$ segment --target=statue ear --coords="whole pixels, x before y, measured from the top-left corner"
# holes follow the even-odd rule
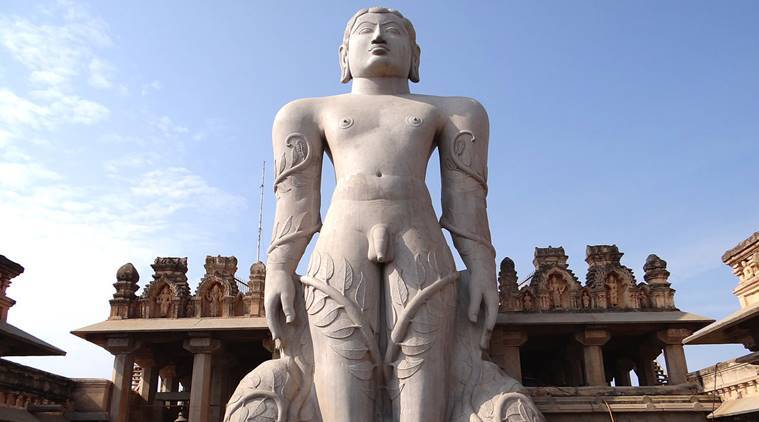
[[[341,71],[341,77],[340,82],[345,83],[349,82],[352,78],[349,67],[348,58],[347,46],[343,43],[339,48],[339,59]]]
[[[419,82],[420,78],[419,74],[420,58],[420,47],[416,44],[413,49],[411,60],[411,65],[409,73],[408,79],[415,83]]]

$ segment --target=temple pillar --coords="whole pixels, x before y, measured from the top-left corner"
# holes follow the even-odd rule
[[[680,328],[671,328],[657,332],[657,337],[664,345],[664,352],[667,370],[667,375],[671,384],[680,384],[686,382],[687,372],[687,366],[682,341],[691,334],[691,330]]]
[[[640,347],[638,355],[635,364],[635,371],[639,381],[639,386],[652,386],[657,385],[656,371],[654,365],[654,361],[661,352],[661,348],[653,344],[648,344]],[[651,343],[655,343],[653,340]]]
[[[225,406],[235,386],[231,380],[230,369],[234,364],[236,360],[231,356],[223,354],[216,354],[214,358],[211,387],[211,420],[221,420],[224,412]]]
[[[607,385],[604,367],[603,353],[602,346],[611,338],[608,330],[594,328],[592,329],[587,329],[575,334],[576,340],[583,345],[583,358],[585,381],[588,386],[602,386]]]
[[[208,422],[210,414],[211,380],[213,354],[220,346],[220,341],[208,337],[192,337],[184,341],[184,348],[194,354],[188,416],[189,422]]]
[[[522,379],[520,348],[527,340],[527,335],[524,331],[518,330],[497,330],[493,332],[491,340],[491,356],[494,362],[506,372],[510,376],[521,383]]]
[[[616,387],[623,386],[631,386],[631,382],[630,371],[634,368],[634,363],[632,360],[625,358],[621,358],[616,360],[615,364],[614,381]]]
[[[107,339],[105,348],[114,355],[113,377],[112,377],[113,387],[110,404],[109,421],[114,422],[129,422],[129,399],[131,388],[134,365],[134,353],[140,345],[128,337],[113,337]]]
[[[161,379],[160,392],[174,392],[178,391],[178,380],[176,372],[176,366],[172,364],[164,366],[160,369],[159,374]]]
[[[138,356],[134,359],[142,369],[142,376],[138,392],[145,401],[147,403],[152,403],[158,388],[159,369],[154,359],[149,356]]]

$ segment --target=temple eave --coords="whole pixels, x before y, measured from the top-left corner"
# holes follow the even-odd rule
[[[684,340],[684,344],[696,345],[697,344],[712,344],[741,343],[743,335],[750,330],[750,327],[741,328],[741,325],[752,321],[755,317],[759,316],[759,303],[755,304],[739,310],[718,321],[714,322],[691,335]]]

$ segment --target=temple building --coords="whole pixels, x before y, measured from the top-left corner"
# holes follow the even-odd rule
[[[0,421],[29,422],[83,420],[95,421],[108,419],[108,414],[100,411],[99,400],[101,404],[109,398],[110,384],[109,380],[81,379],[72,379],[0,358]],[[0,254],[0,356],[64,356],[66,352],[34,336],[7,322],[9,310],[17,302],[6,295],[12,280],[24,272],[24,267]]]
[[[512,260],[502,260],[499,277],[500,313],[491,344],[490,356],[504,371],[524,383],[548,421],[608,421],[611,413],[617,422],[655,415],[658,421],[703,421],[719,399],[702,393],[699,384],[688,381],[682,340],[714,320],[677,310],[665,261],[651,254],[644,265],[644,282],[638,282],[631,269],[620,264],[622,254],[613,244],[587,247],[588,272],[582,283],[570,268],[563,248],[535,248],[534,273],[520,286]],[[187,277],[187,258],[155,258],[152,279],[137,297],[140,276],[132,263],[119,267],[108,320],[73,331],[75,335],[103,347],[114,355],[114,374],[108,409],[110,421],[175,421],[221,421],[227,400],[242,376],[276,353],[265,320],[263,300],[266,267],[260,262],[252,264],[246,283],[236,278],[237,261],[235,257],[208,256],[205,263],[205,274],[192,294]],[[663,353],[665,364],[663,369],[655,360]]]
[[[237,261],[235,257],[208,256],[205,263],[205,273],[193,294],[187,280],[187,258],[157,258],[152,266],[154,272],[151,280],[137,297],[139,275],[133,264],[125,264],[117,271],[114,296],[110,301],[111,309],[109,320],[76,330],[73,334],[99,345],[114,355],[113,389],[109,407],[111,421],[172,421],[186,417],[191,421],[220,421],[227,401],[241,378],[260,363],[272,357],[273,346],[264,316],[263,301],[265,266],[260,261],[251,265],[248,282],[244,283],[236,278]]]
[[[739,301],[740,309],[728,316],[696,332],[685,340],[686,344],[742,344],[752,353],[730,360],[721,362],[690,374],[690,378],[703,386],[704,390],[720,397],[722,404],[709,417],[713,419],[738,422],[759,420],[759,231],[754,234],[723,254],[722,261],[730,267],[739,281],[733,292]]]

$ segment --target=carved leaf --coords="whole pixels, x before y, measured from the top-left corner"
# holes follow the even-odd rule
[[[326,297],[319,291],[315,289],[314,294],[315,298],[310,308],[307,308],[307,312],[311,315],[315,315],[323,309],[326,303]]]
[[[325,329],[325,336],[335,339],[344,339],[352,335],[359,326],[355,325],[347,318],[339,318],[335,321]]]
[[[374,365],[368,361],[364,360],[357,364],[349,365],[349,370],[353,376],[361,380],[367,381],[371,379],[373,374]]]
[[[271,241],[272,243],[277,237],[277,235],[279,232],[280,223],[278,222],[276,222],[274,230],[273,229]]]
[[[426,276],[427,278],[426,269],[421,255],[417,254],[414,259],[417,276],[417,285],[421,287],[425,286]]]
[[[293,217],[289,215],[278,237],[281,238],[286,235],[290,233],[290,231],[292,228]]]
[[[311,276],[316,277],[320,269],[321,265],[321,256],[319,252],[315,251],[314,251],[312,255],[313,268],[309,273]]]
[[[314,323],[317,327],[326,327],[337,319],[340,310],[343,307],[338,305],[329,308],[325,308],[325,312],[321,312],[325,315],[320,316]]]
[[[395,267],[389,278],[394,286],[395,288],[391,287],[391,294],[393,302],[399,306],[404,307],[408,298],[408,289],[403,279],[400,271]]]
[[[431,250],[428,254],[428,257],[429,267],[434,278],[439,278],[442,276],[439,268],[438,265],[437,255],[435,250]]]
[[[431,341],[426,343],[413,344],[409,342],[400,343],[401,349],[404,354],[408,356],[417,356],[425,352],[431,348],[432,344]]]
[[[309,309],[311,306],[314,299],[314,296],[313,287],[309,286],[306,286],[304,290],[304,295],[305,309]]]
[[[396,370],[397,375],[398,379],[406,379],[410,377],[416,373],[420,369],[424,359],[412,357],[406,357],[397,365]]]
[[[459,137],[458,136],[455,140],[454,145],[454,152],[455,154],[460,156],[463,154],[466,147],[465,141]]]
[[[412,328],[417,332],[421,334],[430,334],[436,332],[438,328],[436,324],[424,321],[421,321],[417,319],[412,319],[413,325],[412,323]]]
[[[285,152],[283,152],[280,160],[278,172],[278,175],[283,173],[282,172],[286,169],[287,163],[287,161]]]
[[[354,301],[363,312],[365,309],[365,286],[363,273],[359,273],[359,277],[354,294]]]
[[[253,388],[258,388],[261,383],[261,378],[260,376],[256,374],[252,374],[251,380],[251,384]]]
[[[387,312],[386,315],[387,323],[390,330],[394,328],[397,321],[397,313],[396,315],[395,307],[391,306],[390,307],[390,312]]]
[[[343,294],[350,289],[353,283],[353,279],[354,273],[353,269],[349,262],[344,258],[344,264],[345,268],[344,281],[341,291]]]
[[[257,399],[251,402],[250,406],[246,406],[246,410],[245,412],[239,420],[247,421],[249,417],[251,419],[265,413],[266,409],[265,399]]]
[[[294,218],[294,230],[295,232],[299,231],[303,229],[302,224],[303,221],[306,215],[306,212],[303,212]]]
[[[326,284],[330,285],[330,281],[334,274],[334,263],[330,255],[324,254],[323,260],[324,268],[324,280]]]
[[[301,137],[297,137],[299,138],[295,138],[293,153],[294,160],[293,165],[294,166],[302,162],[307,158],[309,146],[305,139]]]
[[[366,347],[353,345],[350,343],[346,343],[342,342],[338,344],[330,344],[331,348],[337,353],[343,357],[350,360],[359,360],[365,357],[368,350]]]

